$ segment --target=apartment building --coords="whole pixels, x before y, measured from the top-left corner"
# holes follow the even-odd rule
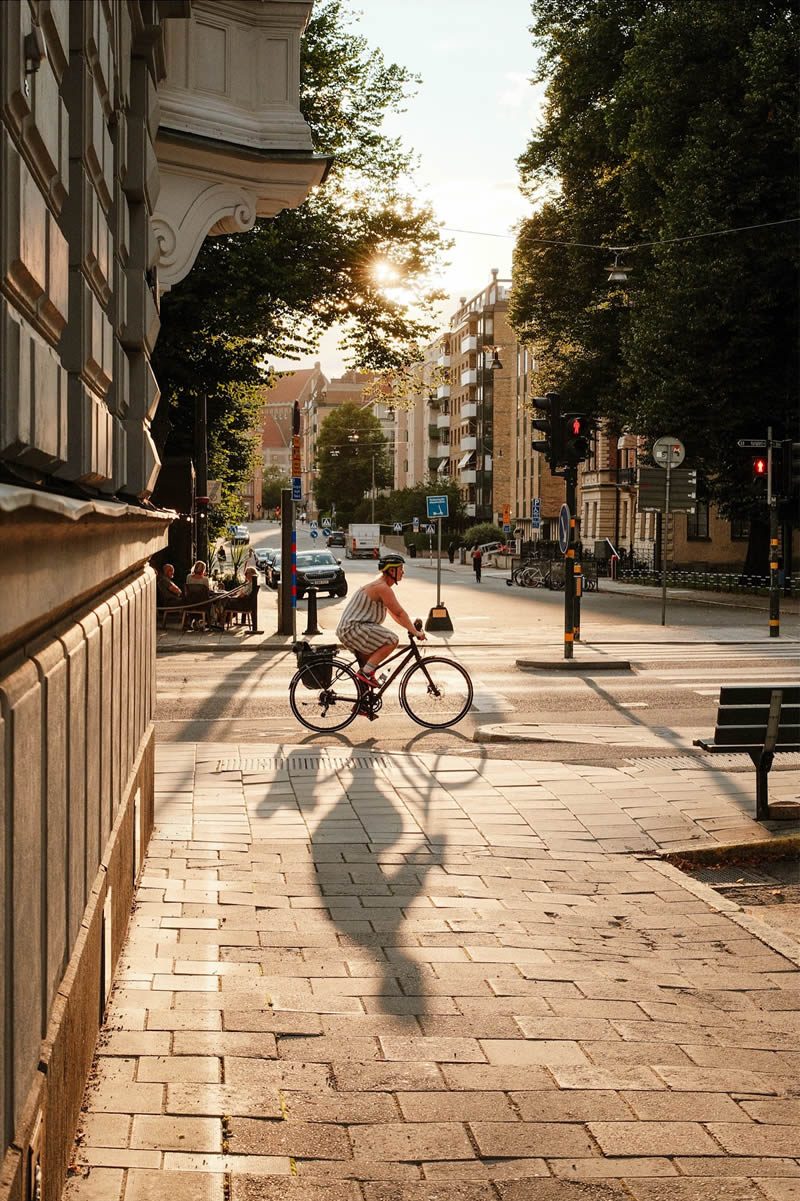
[[[309,515],[314,516],[316,512],[313,492],[316,467],[317,445],[322,424],[328,416],[343,404],[351,403],[362,407],[369,403],[364,396],[364,388],[375,379],[374,373],[365,373],[351,370],[338,377],[328,379],[320,372],[316,385],[301,402],[302,493]],[[392,434],[394,422],[392,417]]]
[[[451,319],[449,333],[449,383],[438,390],[440,404],[436,422],[439,432],[439,472],[457,480],[469,516],[478,521],[500,521],[505,506],[511,504],[516,447],[513,418],[516,402],[516,338],[506,318],[510,280],[498,280],[498,272],[493,270],[491,283],[468,302],[464,297]]]
[[[562,478],[552,476],[544,456],[531,450],[531,443],[542,436],[531,425],[535,410],[532,376],[534,365],[533,351],[518,344],[516,356],[516,402],[514,418],[514,463],[512,477],[512,527],[520,530],[523,540],[538,539],[549,540],[557,537],[559,512],[565,498],[565,485]],[[534,520],[534,509],[538,511],[538,525]]]
[[[278,467],[287,477],[291,477],[291,445],[294,405],[299,403],[301,414],[317,394],[325,392],[329,381],[322,371],[320,362],[316,362],[312,368],[290,372],[277,379],[271,387],[262,389],[263,402],[261,448],[263,468]]]

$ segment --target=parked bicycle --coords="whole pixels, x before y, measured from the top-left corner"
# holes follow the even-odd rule
[[[430,729],[443,729],[458,723],[469,710],[473,697],[473,687],[469,674],[460,664],[444,656],[423,654],[409,633],[409,646],[397,650],[380,665],[381,670],[396,662],[390,674],[382,674],[377,689],[361,685],[355,674],[362,661],[356,656],[349,662],[336,658],[333,652],[321,653],[304,643],[295,644],[299,648],[300,665],[289,685],[289,702],[295,717],[309,729],[320,732],[333,732],[343,729],[360,715],[375,721],[382,707],[384,695],[395,679],[403,673],[399,685],[399,699],[403,710],[417,723]]]

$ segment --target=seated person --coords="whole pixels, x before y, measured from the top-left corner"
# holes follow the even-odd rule
[[[194,565],[192,572],[186,578],[185,592],[187,604],[201,608],[213,618],[214,624],[221,625],[223,602],[212,599],[213,594],[210,580],[206,573],[208,567],[204,561],[197,561]],[[208,604],[203,604],[204,600]],[[198,623],[193,622],[193,626]]]
[[[253,622],[254,628],[257,623],[255,615],[257,603],[256,595],[259,589],[256,569],[252,567],[247,567],[244,573],[246,582],[233,590],[224,603],[224,607],[227,612],[248,612],[253,611],[254,615]]]
[[[174,582],[174,574],[175,570],[173,564],[165,563],[157,576],[157,608],[166,608],[183,605],[183,595],[180,589]]]

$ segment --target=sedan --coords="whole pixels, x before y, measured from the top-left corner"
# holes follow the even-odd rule
[[[339,560],[326,550],[298,552],[297,556],[297,574],[296,579],[297,597],[302,598],[309,586],[313,585],[319,591],[327,591],[330,596],[343,597],[347,595],[348,587],[346,577]],[[267,575],[268,583],[275,589],[279,586],[281,571],[281,558],[278,554],[269,566]]]
[[[266,571],[266,565],[268,558],[272,552],[272,548],[262,547],[253,548],[253,554],[257,569],[264,572]]]
[[[250,540],[250,533],[248,528],[243,525],[236,525],[230,536],[230,541],[232,545],[241,544],[249,544]]]

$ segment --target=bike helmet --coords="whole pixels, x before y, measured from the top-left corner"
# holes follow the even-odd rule
[[[382,573],[392,568],[400,567],[405,565],[405,558],[401,554],[392,552],[381,557],[378,564],[379,570]]]

